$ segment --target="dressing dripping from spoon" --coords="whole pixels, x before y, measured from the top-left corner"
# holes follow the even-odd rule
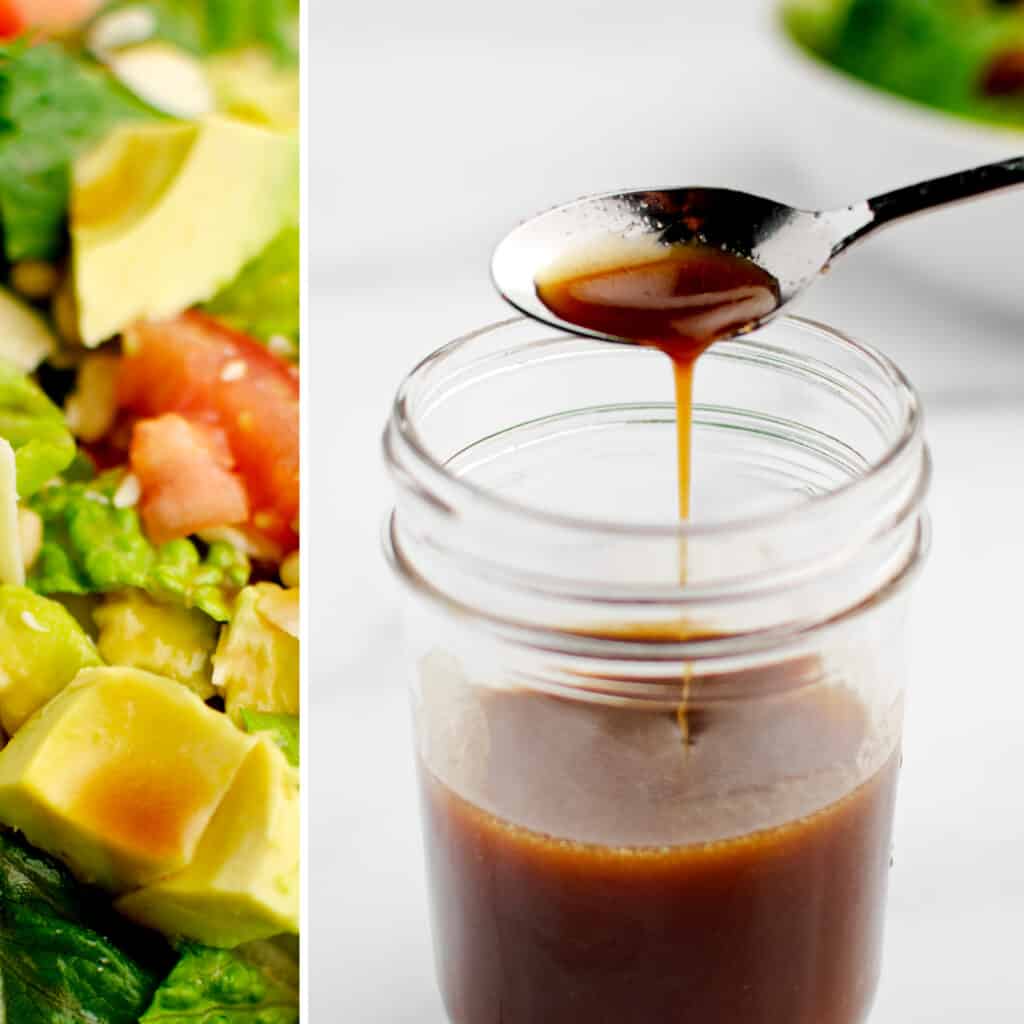
[[[676,405],[678,512],[681,519],[689,519],[691,498],[692,403],[694,366],[701,353],[719,337],[733,335],[773,312],[779,302],[778,282],[750,260],[700,244],[670,246],[643,259],[573,271],[549,269],[537,278],[537,294],[546,307],[564,321],[663,351],[673,363]],[[684,672],[681,699],[676,714],[685,747],[694,739],[689,714],[690,672]],[[687,576],[686,538],[680,538],[679,581],[685,584]],[[680,637],[686,634],[686,623],[680,623]]]

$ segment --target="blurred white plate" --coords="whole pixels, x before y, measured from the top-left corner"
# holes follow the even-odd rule
[[[772,12],[771,36],[785,97],[791,98],[791,109],[779,112],[779,125],[807,176],[807,205],[828,209],[912,182],[1014,155],[1024,154],[1024,131],[988,126],[930,109],[868,85],[812,57],[785,33],[776,7]],[[896,226],[867,243],[899,259],[909,274],[927,278],[949,290],[981,299],[1024,318],[1024,193],[1006,193],[939,212]]]

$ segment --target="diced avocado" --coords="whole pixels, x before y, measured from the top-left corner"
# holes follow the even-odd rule
[[[99,633],[94,620],[94,615],[99,606],[102,599],[99,594],[80,594],[62,593],[55,599],[68,611],[94,643],[98,640]]]
[[[300,759],[300,721],[298,715],[292,715],[254,711],[243,707],[240,711],[241,722],[246,732],[251,734],[264,733],[268,735],[283,753],[291,765],[298,767]]]
[[[96,346],[138,318],[165,318],[213,297],[296,216],[298,185],[298,147],[294,137],[220,115],[211,115],[197,122],[126,123],[113,131],[99,146],[75,163],[71,201],[71,233],[80,333],[86,346]]]
[[[283,590],[275,584],[259,583],[244,588],[237,597],[233,619],[222,634],[214,659],[213,684],[225,697],[227,711],[235,721],[241,723],[241,709],[296,715],[299,711],[299,644],[298,639],[281,629],[262,614],[258,605],[264,597],[273,597]]]
[[[0,358],[13,365],[23,372],[31,372],[58,347],[56,338],[42,317],[37,312],[6,289],[0,287]]]
[[[0,583],[22,585],[25,581],[25,571],[19,519],[16,456],[13,448],[7,440],[0,438]]]
[[[217,641],[218,624],[208,616],[196,610],[158,603],[137,589],[110,595],[92,615],[99,629],[98,648],[105,662],[109,664],[135,667],[175,679],[205,700],[213,695],[211,657]]]
[[[96,648],[75,619],[61,604],[20,586],[4,585],[0,587],[0,725],[7,734],[14,734],[34,712],[71,683],[81,668],[102,664]]]
[[[219,108],[232,116],[264,125],[281,131],[296,132],[299,127],[299,105],[300,83],[297,68],[280,64],[263,48],[249,48],[215,56],[207,62],[207,74],[212,84]]]
[[[262,587],[256,609],[262,617],[292,637],[298,638],[300,630],[300,587],[284,588],[276,585]]]
[[[32,844],[61,858],[80,879],[121,893],[178,872],[193,859],[203,834],[255,740],[239,731],[226,716],[212,709],[177,682],[132,668],[101,667],[83,670],[72,683],[28,721],[0,754],[0,823],[21,830]]]
[[[210,946],[229,947],[299,929],[299,861],[300,808],[298,775],[270,739],[260,738],[241,767],[232,786],[205,833],[192,862],[181,872],[121,898],[116,908],[137,922],[172,936],[191,938]]]
[[[300,260],[301,256],[300,233],[297,225],[289,225],[223,290],[203,307],[217,319],[240,331],[266,343],[275,354],[290,360],[297,358],[300,327]]]

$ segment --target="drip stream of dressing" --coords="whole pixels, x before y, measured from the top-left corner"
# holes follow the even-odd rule
[[[673,363],[676,402],[678,509],[681,520],[690,518],[693,383],[695,363],[701,354],[716,340],[742,332],[778,307],[780,299],[777,279],[746,258],[695,242],[636,253],[632,259],[612,256],[586,266],[582,261],[553,268],[537,279],[537,294],[544,304],[563,321],[663,351]],[[692,737],[687,708],[690,701],[690,673],[685,673],[677,716],[684,744],[689,745]],[[680,582],[685,583],[689,572],[686,539],[680,539]],[[681,640],[692,631],[686,622],[679,623]]]

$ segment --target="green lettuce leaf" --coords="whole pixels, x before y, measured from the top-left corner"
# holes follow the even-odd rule
[[[241,951],[223,950],[190,945],[185,948],[182,958],[158,991],[150,1007],[141,1018],[140,1024],[294,1024],[299,1020],[298,987],[262,959],[248,958]]]
[[[107,10],[123,7],[147,7],[154,16],[157,27],[155,35],[201,56],[215,54],[251,46],[262,46],[271,51],[278,60],[290,63],[297,60],[299,0],[178,0],[150,0],[141,4],[136,0],[121,0],[115,4],[108,6]]]
[[[292,226],[281,232],[262,253],[241,270],[237,278],[206,305],[207,311],[236,329],[265,341],[276,335],[284,337],[297,346],[299,331],[300,299],[300,243],[298,227]]]
[[[62,866],[8,834],[0,834],[0,1020],[25,1024],[135,1024],[152,999],[165,970],[161,962],[167,955],[163,946],[115,921],[105,901],[77,884]],[[144,955],[154,966],[143,966],[133,956]],[[126,956],[125,949],[132,948],[133,957]]]
[[[1024,34],[1024,20],[1018,5],[981,4],[959,0],[790,0],[785,14],[790,32],[808,48],[846,72],[878,87],[928,105],[968,117],[1001,122],[1021,123],[1023,107],[1019,97],[991,98],[983,94],[982,83],[992,58],[1003,51],[1020,51]]]
[[[247,708],[241,708],[240,713],[243,726],[248,734],[266,732],[281,750],[292,765],[298,767],[300,747],[299,718],[293,715],[263,712]]]
[[[0,436],[10,442],[15,451],[18,492],[22,498],[31,496],[70,465],[76,456],[77,446],[65,423],[63,413],[33,380],[11,365],[0,361]]]
[[[197,608],[219,622],[229,621],[234,597],[249,579],[249,560],[229,543],[218,542],[210,545],[204,557],[193,542],[182,538],[157,547],[146,538],[136,508],[118,508],[113,499],[122,478],[121,471],[113,471],[91,481],[71,483],[46,488],[27,503],[44,520],[44,543],[27,581],[27,586],[42,594],[79,594],[116,591],[133,586],[160,600]]]
[[[117,121],[136,117],[157,116],[99,67],[51,43],[31,46],[18,42],[0,45],[0,221],[2,225],[4,251],[9,261],[32,259],[50,260],[59,255],[65,245],[65,225],[69,199],[70,168],[73,158],[99,140]]]

